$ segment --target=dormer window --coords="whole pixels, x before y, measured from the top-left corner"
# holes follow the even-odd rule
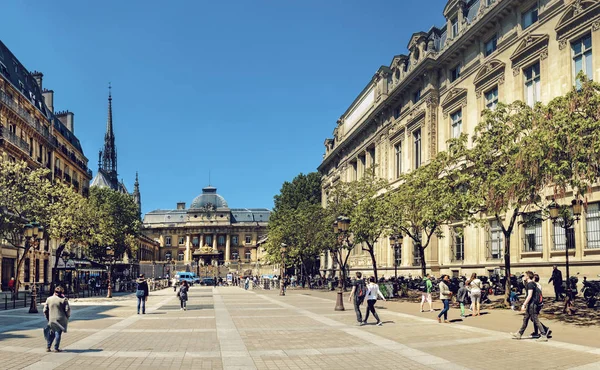
[[[485,49],[485,55],[486,57],[492,54],[497,48],[497,37],[495,34],[492,38],[485,42],[484,51]]]
[[[536,3],[535,5],[526,11],[522,13],[522,29],[524,30],[526,29],[536,22],[537,22],[538,18],[538,6]]]
[[[414,92],[413,97],[413,103],[415,104],[420,101],[421,97],[421,89],[418,89],[418,90]]]
[[[461,67],[460,64],[458,65],[450,71],[450,82],[453,82],[457,80],[460,76]]]
[[[459,31],[458,18],[456,17],[451,20],[452,30],[452,37],[457,37]]]

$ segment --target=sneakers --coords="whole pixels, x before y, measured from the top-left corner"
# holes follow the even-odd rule
[[[535,338],[540,338],[540,335],[536,333],[531,333],[530,336],[530,338],[537,339]]]
[[[53,351],[57,353],[63,352],[62,351],[62,350],[57,348]]]
[[[466,318],[466,315],[462,314],[459,316],[462,318]]]
[[[546,336],[541,336],[536,340],[539,342],[546,342],[548,341],[548,337]]]
[[[517,332],[518,333],[511,333],[512,337],[515,339],[521,340],[520,339],[522,338],[522,334],[521,334]]]
[[[366,325],[366,321],[362,321],[364,322],[360,322],[359,325],[362,326]]]
[[[550,338],[552,335],[552,330],[548,329],[546,335],[547,338]]]
[[[421,308],[420,313],[423,313],[425,311],[422,309]]]
[[[441,323],[442,322],[440,317],[438,317],[438,323]]]
[[[180,310],[185,310],[182,308],[180,308]]]
[[[187,307],[183,307],[185,308],[182,310],[187,311]]]
[[[380,321],[376,323],[376,326],[381,326],[384,324]]]

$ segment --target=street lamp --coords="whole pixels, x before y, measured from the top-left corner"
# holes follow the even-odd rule
[[[25,225],[25,232],[26,242],[28,245],[26,249],[28,250],[32,244],[38,245],[43,238],[44,234],[43,229],[37,222],[34,222],[29,224]],[[30,304],[29,313],[38,313],[36,300],[37,298],[37,288],[36,281],[37,277],[34,271],[34,281],[32,285],[31,296],[31,300]],[[35,264],[36,255],[34,251],[34,266]]]
[[[551,219],[553,223],[559,222],[560,226],[564,229],[565,237],[565,257],[566,279],[567,289],[570,293],[571,287],[569,268],[569,259],[570,239],[567,230],[574,226],[575,222],[579,221],[582,211],[582,201],[576,198],[572,200],[571,204],[573,210],[571,215],[567,208],[569,206],[562,206],[557,204],[554,199],[548,207]]]
[[[109,263],[107,267],[108,271],[108,275],[107,298],[112,298],[112,281],[111,277],[112,263],[114,260],[114,251],[110,246],[106,248],[106,253],[107,257],[106,258]]]
[[[340,249],[343,242],[343,237],[348,231],[350,221],[349,217],[339,216],[333,224],[333,232],[337,235],[338,245],[336,245],[336,252]],[[339,283],[336,301],[335,311],[344,311],[345,309],[343,303],[343,283],[344,285],[343,269],[341,261],[342,257],[340,252],[338,264],[339,268]]]
[[[287,246],[285,243],[281,243],[280,249],[282,261],[280,271],[280,280],[279,278],[280,284],[280,290],[279,295],[281,296],[285,296],[284,283],[285,264],[285,260],[287,251]]]
[[[394,258],[395,278],[397,284],[397,273],[399,250],[401,250],[402,243],[403,239],[403,235],[400,233],[398,234],[394,234],[389,237],[390,243],[394,251]]]

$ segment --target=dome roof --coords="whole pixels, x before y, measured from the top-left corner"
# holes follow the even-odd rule
[[[216,193],[217,188],[209,186],[202,189],[202,194],[195,198],[192,202],[190,209],[205,209],[212,210],[220,208],[228,208],[228,205],[226,201],[223,197]]]

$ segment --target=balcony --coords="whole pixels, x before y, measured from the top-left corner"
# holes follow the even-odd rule
[[[0,136],[21,150],[26,154],[28,155],[29,153],[30,147],[28,143],[24,140],[12,132],[3,130],[1,126],[0,127]]]
[[[63,173],[61,169],[55,168],[54,175],[55,173],[55,178],[61,178],[63,177]]]
[[[10,97],[4,92],[0,90],[0,100],[14,112],[18,115],[28,124],[32,127],[52,144],[55,145],[56,141],[53,141],[48,128],[35,119],[28,111],[20,106]]]

